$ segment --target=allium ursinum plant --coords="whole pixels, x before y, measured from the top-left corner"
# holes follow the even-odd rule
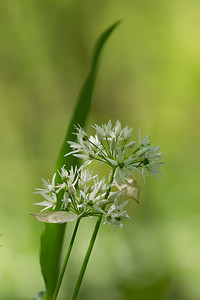
[[[73,155],[84,160],[84,162],[80,168],[74,167],[67,171],[64,166],[53,175],[52,181],[47,181],[43,179],[43,189],[36,189],[36,193],[41,194],[45,200],[36,204],[44,207],[40,213],[31,214],[42,222],[59,223],[71,222],[77,219],[77,224],[73,235],[70,249],[68,252],[54,295],[53,299],[56,299],[71,250],[80,219],[84,217],[98,217],[98,220],[76,285],[72,299],[76,299],[84,274],[91,251],[102,219],[104,220],[104,224],[108,222],[114,229],[118,225],[122,228],[124,219],[130,219],[126,209],[128,199],[133,199],[139,203],[139,187],[135,179],[135,173],[141,174],[144,179],[150,174],[157,178],[161,173],[159,169],[162,164],[162,155],[159,147],[152,146],[150,143],[150,134],[142,139],[139,131],[138,142],[130,140],[132,133],[132,129],[127,126],[123,128],[118,120],[114,126],[113,127],[111,121],[101,126],[94,124],[95,136],[89,136],[80,126],[76,127],[76,133],[77,138],[75,142],[68,142],[73,150],[65,155]],[[105,177],[101,178],[87,167],[94,161],[107,164],[111,170],[108,181]],[[58,196],[62,204],[58,210],[57,202]],[[46,211],[51,207],[52,211]]]

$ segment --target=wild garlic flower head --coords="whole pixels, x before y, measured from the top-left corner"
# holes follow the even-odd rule
[[[123,210],[125,205],[121,205],[125,200],[121,198],[126,194],[125,189],[113,192],[111,188],[116,188],[114,183],[108,183],[105,177],[100,179],[98,175],[88,169],[78,169],[72,167],[70,171],[67,171],[64,166],[56,174],[54,174],[52,182],[54,182],[53,190],[49,190],[37,189],[37,193],[41,194],[45,200],[34,204],[39,205],[44,207],[39,214],[31,214],[40,220],[47,222],[62,223],[65,219],[62,213],[66,212],[67,221],[70,213],[70,221],[80,218],[90,216],[101,216],[105,219],[104,223],[108,222],[114,228],[115,224],[122,226],[122,222],[123,218],[128,218],[127,212]],[[57,209],[58,199],[62,203],[59,210],[61,211],[60,220]],[[44,211],[51,208],[54,211],[44,212]],[[55,186],[55,177],[58,176],[57,181]],[[121,204],[118,205],[120,200]],[[49,183],[51,181],[45,181]]]
[[[72,151],[65,156],[73,154],[71,155],[84,159],[86,163],[82,164],[82,168],[90,164],[93,160],[97,160],[108,165],[116,170],[115,175],[115,181],[119,184],[124,184],[126,178],[133,177],[133,172],[142,174],[143,178],[149,174],[151,174],[155,177],[159,177],[160,172],[159,168],[163,162],[161,161],[162,155],[160,152],[160,148],[152,146],[149,139],[151,135],[146,136],[143,140],[141,136],[139,131],[138,143],[135,141],[130,141],[133,129],[127,126],[123,128],[118,120],[113,127],[110,120],[107,124],[91,126],[95,129],[95,136],[88,136],[86,132],[80,127],[76,127],[77,133],[77,140],[74,142],[69,141]]]

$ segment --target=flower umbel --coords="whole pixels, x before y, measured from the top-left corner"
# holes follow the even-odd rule
[[[131,137],[133,129],[127,126],[123,128],[118,120],[113,127],[110,120],[107,124],[91,126],[95,129],[95,135],[89,137],[85,131],[80,127],[76,127],[77,142],[73,142],[69,141],[70,146],[73,150],[65,155],[69,155],[71,154],[77,157],[84,159],[85,161],[82,168],[90,164],[93,160],[97,160],[110,166],[111,167],[116,169],[115,178],[116,182],[119,184],[125,183],[125,178],[129,177],[133,177],[133,172],[135,172],[143,175],[144,179],[149,173],[155,177],[161,174],[159,168],[163,162],[161,161],[162,155],[159,147],[152,146],[149,139],[151,135],[146,136],[142,141],[139,131],[139,137],[138,146],[136,141],[129,141]]]
[[[114,126],[109,122],[100,126],[95,124],[93,127],[95,131],[95,136],[88,136],[86,132],[80,126],[76,127],[76,131],[77,140],[74,142],[69,141],[72,151],[65,155],[72,155],[81,158],[85,161],[80,168],[74,167],[67,171],[65,165],[53,175],[52,181],[42,179],[44,188],[36,189],[36,193],[40,193],[45,200],[34,205],[40,205],[45,207],[41,210],[41,214],[46,210],[53,209],[56,213],[59,209],[63,214],[55,214],[55,220],[53,212],[44,216],[45,218],[37,214],[37,218],[44,221],[48,218],[48,221],[61,223],[67,220],[71,221],[77,219],[90,216],[102,217],[107,222],[114,228],[116,225],[123,226],[123,219],[130,219],[125,208],[128,202],[128,199],[132,199],[139,203],[139,187],[134,177],[134,173],[140,173],[144,178],[150,174],[157,178],[161,173],[159,169],[162,164],[162,155],[159,147],[152,146],[150,142],[150,134],[142,139],[139,131],[138,142],[130,140],[133,129],[127,126],[123,128],[118,120]],[[101,178],[87,167],[94,160],[107,164],[112,170],[112,180],[108,182],[106,177]],[[61,206],[57,206],[57,198],[61,199]]]
[[[106,178],[99,179],[98,174],[94,175],[94,170],[90,171],[89,169],[81,169],[77,170],[77,167],[71,168],[70,172],[66,171],[64,165],[58,173],[59,179],[57,182],[56,187],[54,184],[54,191],[43,192],[43,189],[40,189],[40,193],[46,200],[35,204],[36,205],[44,206],[46,207],[40,211],[43,212],[51,207],[55,212],[56,220],[53,219],[53,214],[51,214],[51,219],[55,224],[57,219],[58,224],[67,219],[62,216],[62,220],[60,219],[56,209],[58,195],[61,196],[62,205],[60,210],[67,213],[73,213],[75,217],[74,219],[90,216],[103,216],[113,226],[114,223],[109,220],[113,215],[110,214],[110,205],[111,207],[115,201],[119,202],[120,198],[122,197],[124,192],[115,192],[111,193],[112,197],[106,197],[107,191],[112,188],[114,184],[106,184]],[[35,216],[38,220],[47,222],[47,218],[42,218],[41,213],[40,215],[36,214]],[[115,225],[120,225],[120,222],[116,222],[115,221]],[[49,217],[48,215],[48,223],[49,221]],[[121,219],[122,221],[123,215]]]

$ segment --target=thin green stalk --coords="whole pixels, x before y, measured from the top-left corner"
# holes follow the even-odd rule
[[[75,238],[78,228],[80,221],[80,219],[78,219],[75,226],[74,230],[69,246],[64,262],[61,270],[60,275],[57,282],[56,287],[54,291],[53,297],[52,300],[56,300],[57,298],[57,294],[58,296],[59,291],[63,278],[66,268],[71,252]]]
[[[102,216],[100,216],[97,221],[88,247],[83,263],[80,271],[78,279],[76,283],[76,284],[71,300],[76,300],[83,278],[85,273],[90,256],[95,242],[100,225],[102,220]],[[112,184],[114,177],[115,169],[113,169],[112,175],[110,180],[110,184]],[[105,194],[105,199],[107,199],[110,193],[111,187],[107,190],[106,196]],[[105,206],[104,207],[105,209]]]
[[[102,216],[98,218],[93,234],[91,239],[89,245],[88,249],[83,262],[81,270],[79,274],[78,281],[77,279],[76,285],[74,290],[73,295],[71,299],[74,300],[76,299],[78,293],[83,279],[88,262],[92,251],[97,234],[101,223],[102,217]]]

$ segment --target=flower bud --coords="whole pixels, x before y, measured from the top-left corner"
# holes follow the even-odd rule
[[[100,142],[102,141],[105,135],[105,133],[103,129],[99,126],[97,127],[96,128],[96,133],[98,138]]]
[[[125,146],[127,149],[130,149],[134,147],[136,143],[137,142],[133,141],[129,143]]]
[[[118,120],[117,125],[115,129],[115,136],[118,137],[121,133],[121,124]]]
[[[76,191],[73,184],[70,182],[68,183],[69,193],[71,194],[75,194],[76,192]]]
[[[79,189],[82,191],[84,191],[84,188],[85,186],[82,180],[79,180],[78,183]]]
[[[55,191],[55,187],[53,185],[49,184],[48,187],[49,192],[54,192]]]
[[[111,140],[110,145],[110,147],[112,151],[115,150],[116,146],[116,141],[114,136]]]
[[[89,185],[86,190],[86,193],[91,193],[92,190],[91,185]]]
[[[132,134],[132,130],[134,129],[130,128],[129,130],[127,127],[124,133],[124,136],[125,140],[129,140]]]

